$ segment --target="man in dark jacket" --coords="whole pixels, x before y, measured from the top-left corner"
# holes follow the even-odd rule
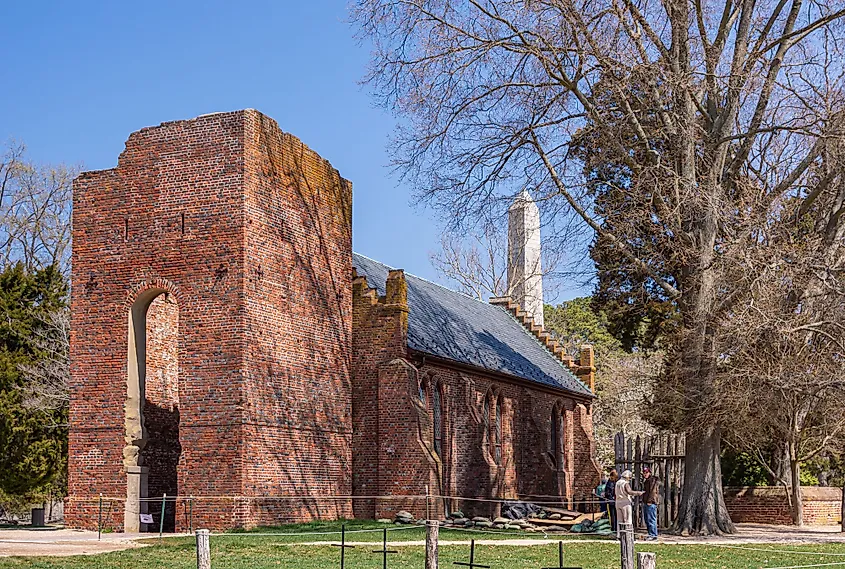
[[[605,485],[604,497],[609,505],[608,511],[611,523],[611,528],[614,533],[617,531],[617,522],[616,509],[614,505],[615,501],[615,485],[619,478],[617,471],[615,469],[611,469],[608,480]]]
[[[643,489],[644,493],[642,497],[643,505],[643,513],[648,532],[647,540],[657,540],[657,508],[659,496],[659,491],[657,478],[653,477],[649,468],[645,467],[642,472],[643,476]]]

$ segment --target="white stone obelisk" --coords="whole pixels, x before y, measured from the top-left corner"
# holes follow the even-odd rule
[[[543,325],[543,301],[540,226],[540,215],[538,207],[528,192],[523,190],[515,199],[508,210],[508,294],[526,312],[533,317],[535,325]]]

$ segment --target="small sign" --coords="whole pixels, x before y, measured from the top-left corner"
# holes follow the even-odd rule
[[[153,518],[151,514],[142,514],[144,513],[140,514],[140,522],[143,523],[149,524],[153,523]]]

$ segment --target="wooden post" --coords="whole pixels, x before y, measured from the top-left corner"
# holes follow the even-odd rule
[[[638,490],[642,490],[642,469],[643,465],[642,456],[642,441],[638,434],[635,440],[635,449],[633,473],[634,483],[634,488]],[[640,498],[635,498],[632,509],[633,520],[633,524],[638,530],[641,526],[641,506],[642,502]]]
[[[652,552],[637,552],[637,569],[656,569],[656,554]]]
[[[841,507],[841,532],[845,532],[845,484],[843,484],[843,489]]]
[[[671,488],[673,471],[672,467],[673,459],[665,459],[663,462],[664,467],[662,471],[662,477],[660,491],[662,495],[662,499],[659,507],[660,513],[661,527],[670,527],[673,521],[672,508],[672,492]],[[671,441],[671,436],[666,436],[665,443],[662,435],[661,435],[658,453],[665,456],[670,454],[669,450]]]
[[[209,536],[210,534],[209,530],[205,529],[199,529],[195,531],[196,539],[197,563],[197,569],[211,569],[210,548]]]
[[[624,453],[624,436],[622,432],[618,432],[614,437],[614,468],[621,472],[620,467],[623,459]]]
[[[426,552],[425,569],[438,569],[438,545],[439,523],[437,520],[427,520],[426,525]]]
[[[634,569],[634,529],[632,524],[624,524],[618,523],[618,528],[620,540],[621,560],[621,569]]]

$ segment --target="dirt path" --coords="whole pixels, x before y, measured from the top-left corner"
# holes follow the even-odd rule
[[[90,555],[145,546],[135,540],[139,537],[149,537],[149,534],[142,536],[137,536],[118,534],[104,534],[101,541],[97,541],[97,532],[60,529],[2,529],[0,533],[0,557],[17,556],[57,556]]]

